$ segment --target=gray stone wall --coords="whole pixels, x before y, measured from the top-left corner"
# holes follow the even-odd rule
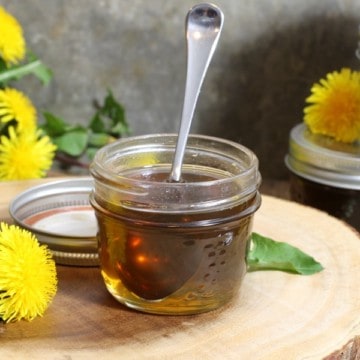
[[[46,109],[69,121],[86,123],[92,114],[91,102],[94,98],[102,99],[108,87],[125,107],[133,134],[139,134],[177,131],[181,113],[186,67],[184,31],[184,18],[193,1],[154,0],[150,1],[140,0],[1,0],[1,4],[20,21],[24,29],[28,45],[54,72],[54,79],[48,87],[41,87],[36,79],[26,78],[20,85],[40,110]],[[260,159],[260,167],[264,178],[285,179],[288,175],[282,160],[287,150],[288,135],[290,128],[302,120],[304,101],[312,84],[329,72],[346,66],[358,70],[360,63],[354,55],[358,40],[358,27],[360,23],[360,0],[217,0],[225,15],[225,24],[219,44],[203,86],[191,132],[219,136],[240,142],[254,150]]]

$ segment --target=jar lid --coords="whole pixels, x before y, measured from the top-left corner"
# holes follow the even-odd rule
[[[285,162],[290,171],[307,179],[323,184],[341,188],[360,190],[360,143],[349,144],[338,142],[329,137],[311,133],[305,124],[301,123],[294,127],[290,132],[289,147],[289,152],[285,159]]]
[[[16,224],[32,232],[42,244],[46,244],[53,254],[55,260],[58,264],[82,266],[97,266],[98,262],[97,241],[96,242],[97,224],[94,211],[89,202],[89,196],[94,184],[90,177],[85,178],[69,179],[56,181],[33,187],[21,193],[11,201],[9,209],[10,214]]]

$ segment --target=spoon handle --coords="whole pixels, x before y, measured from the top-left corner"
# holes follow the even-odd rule
[[[182,115],[178,137],[171,171],[169,181],[173,182],[177,182],[181,181],[181,170],[186,146],[191,124],[200,90],[213,54],[217,45],[222,28],[223,22],[223,14],[219,8],[211,4],[201,4],[192,8],[187,15],[186,22],[187,56],[187,70],[184,100]]]

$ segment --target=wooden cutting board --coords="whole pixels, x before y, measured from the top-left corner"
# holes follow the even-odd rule
[[[255,216],[254,230],[277,240],[289,242],[315,257],[326,268],[323,272],[310,276],[292,275],[275,271],[248,273],[245,277],[239,296],[229,305],[219,310],[197,316],[155,316],[129,310],[119,304],[107,293],[97,268],[83,268],[58,266],[59,290],[53,302],[43,317],[30,322],[20,322],[0,325],[0,352],[3,359],[187,359],[272,359],[276,360],[307,359],[320,359],[339,348],[354,336],[360,334],[360,238],[357,232],[342,222],[314,209],[268,196],[263,196],[263,204]],[[9,221],[7,206],[12,196],[28,187],[40,182],[0,183],[0,219]]]

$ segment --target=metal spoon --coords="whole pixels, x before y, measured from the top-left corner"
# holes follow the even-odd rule
[[[202,83],[214,52],[217,45],[222,28],[224,16],[221,10],[213,4],[204,3],[195,6],[191,8],[187,15],[186,20],[187,56],[187,73],[183,109],[179,132],[169,180],[171,182],[177,182],[181,181],[181,170],[192,119]]]

